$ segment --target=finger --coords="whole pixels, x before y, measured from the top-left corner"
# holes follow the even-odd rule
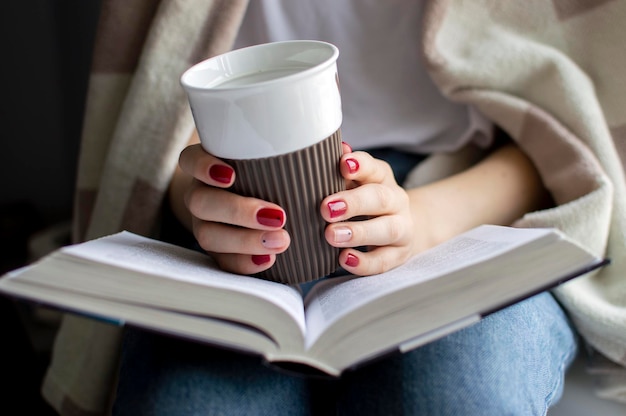
[[[283,252],[287,249],[290,243],[290,238],[288,232],[282,229],[278,230],[269,230],[265,231],[249,229],[211,222],[206,222],[194,219],[193,234],[201,248],[208,252],[219,253],[237,253],[253,255],[271,254],[275,254]]]
[[[406,262],[410,256],[410,251],[403,248],[388,246],[379,247],[367,252],[363,252],[352,249],[347,249],[340,253],[340,263],[347,271],[356,275],[363,276],[382,273],[390,270]]]
[[[408,232],[409,228],[404,222],[402,216],[398,215],[389,215],[374,218],[366,221],[344,222],[329,224],[325,230],[325,238],[330,245],[341,248],[352,247],[367,246],[404,245],[410,237]]]
[[[276,255],[271,254],[257,255],[233,254],[211,254],[211,255],[216,261],[221,270],[243,275],[252,275],[268,269],[276,262]]]
[[[355,188],[337,193],[327,197],[322,202],[320,210],[321,214],[326,221],[331,223],[341,221],[360,216],[371,216],[392,215],[400,211],[408,205],[408,195],[402,189],[397,186],[391,187],[379,184],[367,184]]]
[[[392,185],[397,185],[393,172],[389,164],[382,160],[373,158],[369,153],[360,151],[342,155],[340,166],[342,176],[346,179],[362,184],[374,183]]]
[[[229,187],[233,182],[235,177],[235,173],[233,168],[219,159],[204,151],[200,144],[195,144],[187,147],[182,151],[179,157],[179,165],[182,170],[196,179],[206,184],[219,187]]]
[[[256,198],[244,197],[225,190],[197,183],[190,188],[185,197],[185,203],[192,216],[201,220],[216,222],[254,229],[278,229],[284,226],[286,219],[286,214],[280,206]]]

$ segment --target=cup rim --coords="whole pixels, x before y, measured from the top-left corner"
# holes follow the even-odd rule
[[[279,83],[287,83],[308,77],[317,72],[322,72],[336,63],[339,53],[338,47],[328,42],[313,40],[289,40],[287,41],[280,41],[258,44],[232,50],[206,59],[195,64],[189,68],[181,75],[180,80],[181,84],[187,89],[199,92],[203,91],[220,92],[234,91],[242,89],[249,89],[257,87],[264,87]],[[313,65],[309,68],[290,74],[278,78],[237,85],[220,86],[219,84],[214,86],[200,86],[189,81],[189,78],[195,73],[203,70],[212,65],[217,61],[224,60],[236,55],[248,52],[252,49],[270,49],[284,46],[286,44],[298,44],[322,46],[328,48],[331,53],[328,57],[318,63]]]

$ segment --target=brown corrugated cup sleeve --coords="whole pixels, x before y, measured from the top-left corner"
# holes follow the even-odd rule
[[[287,220],[285,226],[291,237],[291,244],[285,252],[277,255],[276,263],[269,269],[259,274],[261,278],[288,284],[295,284],[307,282],[323,277],[337,269],[339,249],[331,246],[325,241],[324,232],[326,224],[320,213],[320,204],[325,197],[345,189],[345,182],[340,173],[339,164],[342,152],[341,130],[337,130],[333,135],[312,146],[287,154],[264,158],[241,160],[226,159],[236,170],[236,179],[231,191],[241,195],[254,197],[279,204],[286,212]]]

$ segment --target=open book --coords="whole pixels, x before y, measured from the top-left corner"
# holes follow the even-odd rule
[[[220,271],[205,254],[125,232],[60,249],[32,265],[10,272],[0,280],[0,292],[10,296],[117,323],[133,325],[261,355],[269,362],[285,367],[313,369],[332,376],[386,354],[406,351],[477,322],[485,315],[604,265],[607,261],[588,253],[554,229],[523,229],[495,226],[481,226],[416,256],[402,266],[385,273],[366,277],[344,276],[319,280],[303,297],[301,288]]]

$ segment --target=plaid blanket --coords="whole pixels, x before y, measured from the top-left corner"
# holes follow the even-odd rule
[[[615,0],[557,0],[520,2],[491,0],[432,0],[427,2],[421,45],[429,71],[442,92],[451,100],[470,103],[507,132],[534,162],[556,204],[552,209],[530,213],[513,224],[521,227],[556,226],[594,252],[611,257],[613,265],[562,286],[554,292],[601,363],[590,373],[598,378],[598,395],[626,402],[626,294],[626,186],[624,170],[626,151],[626,51],[622,42],[626,37],[626,2]],[[179,154],[194,127],[179,77],[190,64],[230,49],[246,9],[247,0],[104,0],[98,29],[83,132],[75,206],[74,241],[90,239],[125,229],[144,235],[158,234],[159,211]],[[61,415],[96,415],[109,413],[119,351],[120,328],[70,315],[65,317],[55,342],[52,361],[42,388],[44,396]],[[433,156],[410,175],[405,186],[418,186],[423,180],[458,170],[468,162],[467,151]]]

